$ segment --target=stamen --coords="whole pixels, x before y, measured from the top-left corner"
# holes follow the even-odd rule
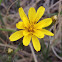
[[[28,29],[29,32],[34,32],[34,25],[32,24],[31,23]]]

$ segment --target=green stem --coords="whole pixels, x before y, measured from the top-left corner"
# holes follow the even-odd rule
[[[1,31],[5,31],[16,32],[16,30],[6,29],[0,28]]]
[[[5,25],[2,17],[1,12],[0,13],[0,19],[2,23],[2,25]]]

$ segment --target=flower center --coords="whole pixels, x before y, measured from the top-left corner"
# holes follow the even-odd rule
[[[34,32],[34,25],[32,24],[31,23],[28,29],[29,32]]]

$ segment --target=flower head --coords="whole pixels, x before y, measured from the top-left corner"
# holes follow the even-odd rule
[[[23,45],[28,46],[32,38],[32,41],[34,48],[36,51],[40,51],[41,48],[40,43],[38,39],[39,38],[44,38],[45,35],[53,36],[54,34],[49,31],[45,29],[42,28],[49,26],[52,22],[52,19],[51,18],[47,18],[43,20],[42,20],[39,22],[38,22],[41,17],[43,16],[45,9],[43,6],[40,6],[37,11],[36,13],[36,10],[32,7],[30,8],[28,12],[28,18],[26,15],[22,7],[20,8],[19,9],[19,14],[22,20],[23,21],[18,22],[16,25],[17,28],[20,29],[22,29],[14,33],[9,37],[10,41],[15,41],[21,38],[22,36],[23,38]]]

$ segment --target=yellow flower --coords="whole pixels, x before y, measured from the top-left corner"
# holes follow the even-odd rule
[[[43,20],[42,20],[39,22],[38,22],[41,17],[43,16],[45,9],[43,6],[40,6],[37,11],[36,13],[36,10],[32,7],[30,8],[28,12],[28,18],[26,15],[22,7],[20,8],[19,9],[19,14],[22,20],[23,21],[18,22],[16,25],[17,28],[20,29],[22,29],[14,33],[9,37],[10,41],[15,41],[23,37],[23,45],[28,46],[32,38],[32,41],[34,48],[36,51],[40,51],[41,47],[40,43],[38,39],[39,38],[44,38],[45,35],[53,36],[54,34],[49,31],[45,29],[42,28],[49,26],[52,22],[52,19],[51,18],[47,18]]]

